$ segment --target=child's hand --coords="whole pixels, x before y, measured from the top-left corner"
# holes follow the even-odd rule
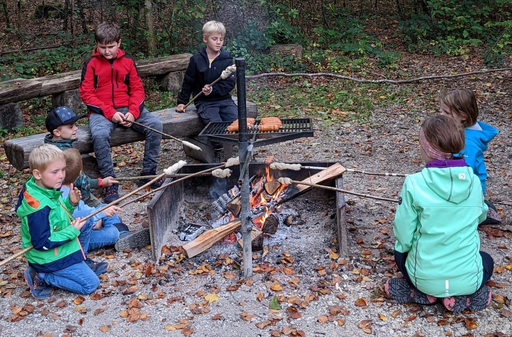
[[[115,124],[119,124],[124,121],[124,116],[121,112],[117,111],[113,116],[112,118],[112,122],[117,123]]]
[[[127,127],[131,127],[133,121],[135,121],[135,118],[132,113],[128,112],[122,116],[123,121],[120,122],[121,125]]]
[[[74,188],[74,184],[70,184],[70,189],[69,196],[70,200],[73,205],[77,205],[81,199],[81,193],[79,189],[75,187]]]
[[[118,184],[120,182],[114,179],[116,178],[109,176],[107,177],[102,179],[102,182],[104,187],[108,187],[114,184]]]
[[[87,220],[82,220],[81,218],[77,218],[71,222],[71,225],[78,229],[79,231],[85,225],[86,221]]]
[[[205,85],[202,89],[202,91],[205,96],[209,95],[212,91],[212,87],[209,85]]]
[[[176,112],[181,113],[185,112],[186,111],[185,106],[185,104],[178,104],[176,108]]]
[[[120,207],[113,205],[115,206],[111,206],[105,209],[103,212],[106,216],[110,217],[114,215],[118,212],[122,210]]]
[[[98,220],[100,221],[96,221],[98,222],[94,224],[92,228],[93,230],[97,229],[96,230],[101,228],[102,226],[102,219]]]

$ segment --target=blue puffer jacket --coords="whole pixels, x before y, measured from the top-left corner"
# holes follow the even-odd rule
[[[486,219],[487,206],[484,202],[481,186],[477,177],[462,159],[444,161],[431,161],[422,171],[406,177],[402,190],[394,221],[393,228],[397,242],[395,248],[398,252],[407,253],[406,268],[413,283],[422,292],[437,297],[443,297],[472,294],[480,287],[483,277],[483,268],[480,253],[480,241],[477,229],[479,223]]]
[[[473,170],[475,174],[479,177],[482,187],[482,192],[485,193],[487,175],[486,166],[484,160],[484,152],[488,148],[487,144],[498,134],[498,130],[492,126],[477,120],[477,125],[481,127],[474,128],[470,127],[465,129],[465,135],[466,145],[462,153],[466,162]]]

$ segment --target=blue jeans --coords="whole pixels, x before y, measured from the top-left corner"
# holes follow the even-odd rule
[[[92,250],[97,249],[102,247],[111,246],[117,242],[119,238],[119,231],[116,226],[113,225],[116,223],[121,223],[120,219],[116,214],[111,217],[102,217],[102,227],[99,229],[95,229],[91,230],[89,241],[88,250]]]
[[[101,177],[106,177],[110,176],[115,177],[110,147],[112,131],[117,127],[122,127],[105,118],[102,114],[92,113],[89,117],[89,126],[91,133],[93,146]],[[132,129],[145,135],[145,148],[143,162],[143,170],[148,171],[157,167],[157,158],[159,154],[162,136],[158,133],[152,131],[146,128],[136,125],[131,125]],[[152,114],[144,108],[136,122],[147,126],[162,132],[163,127],[160,119]],[[117,111],[127,114],[127,108],[121,108]]]
[[[231,97],[225,100],[217,101],[208,101],[200,102],[196,103],[197,111],[199,115],[202,119],[205,124],[212,122],[232,122],[238,118],[238,108]]]
[[[96,290],[100,282],[98,277],[89,267],[84,261],[82,261],[64,269],[49,273],[39,273],[40,277],[49,285],[76,293],[81,294],[89,294]],[[91,221],[86,221],[85,225],[81,228],[78,238],[85,254],[87,255],[90,237],[94,223]]]
[[[80,294],[89,294],[95,291],[98,287],[100,283],[98,276],[94,273],[84,261],[82,261],[61,270],[50,273],[39,274],[47,284],[59,288]]]

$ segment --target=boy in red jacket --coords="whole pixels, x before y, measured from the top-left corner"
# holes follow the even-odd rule
[[[120,28],[116,24],[104,22],[97,26],[95,32],[96,47],[91,58],[84,63],[79,90],[80,96],[87,106],[89,113],[89,126],[91,131],[93,146],[101,176],[107,177],[111,176],[115,178],[110,148],[111,133],[118,126],[126,128],[130,127],[145,135],[145,150],[141,175],[155,175],[162,136],[154,131],[131,123],[134,121],[162,132],[162,123],[159,118],[151,114],[144,106],[145,92],[136,68],[134,60],[127,56],[121,48]],[[109,203],[119,198],[118,191],[118,183],[108,187],[104,201]],[[162,179],[152,184],[153,188],[158,187],[163,183]]]

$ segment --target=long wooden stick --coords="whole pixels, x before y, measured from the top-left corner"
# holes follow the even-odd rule
[[[358,193],[329,186],[322,185],[318,184],[310,183],[304,181],[300,181],[292,180],[290,178],[289,182],[299,185],[305,185],[313,187],[320,188],[333,191],[364,197],[371,198],[379,200],[394,202],[398,202],[398,200],[389,198],[379,197],[371,195]],[[282,179],[284,178],[279,178]]]
[[[25,248],[9,257],[10,258],[5,259],[0,262],[0,266],[2,266],[11,261],[21,256],[25,253],[32,249],[33,248],[32,244],[31,246]]]
[[[86,220],[103,211],[109,207],[114,205],[122,201],[141,190],[150,185],[154,182],[161,178],[165,177],[167,174],[163,173],[142,186],[122,197],[106,205],[86,216],[82,218],[82,221]],[[0,262],[0,266],[2,266],[8,262],[22,255],[27,252],[33,248],[32,244],[31,246],[25,248],[19,252],[8,258]]]
[[[134,124],[147,129],[153,132],[161,134],[161,135],[180,142],[184,145],[193,149],[197,151],[202,151],[202,149],[194,144],[191,143],[187,141],[182,140],[178,138],[155,129],[143,124],[139,123],[140,122],[131,121],[130,123]]]
[[[208,85],[210,86],[210,87],[217,83],[217,82],[230,76],[230,74],[234,72],[236,69],[234,65],[232,66],[228,66],[221,74],[218,78]],[[185,105],[184,109],[185,109],[191,104],[199,97],[203,94],[202,90],[197,94]]]
[[[189,178],[196,176],[204,175],[205,174],[221,168],[225,166],[227,164],[223,163],[221,165],[193,173],[189,174],[178,179],[174,180],[167,184],[161,186],[152,190],[149,192],[142,195],[135,199],[131,200],[128,202],[122,205],[120,205],[120,207],[124,207],[134,202],[154,193],[171,185]]]

